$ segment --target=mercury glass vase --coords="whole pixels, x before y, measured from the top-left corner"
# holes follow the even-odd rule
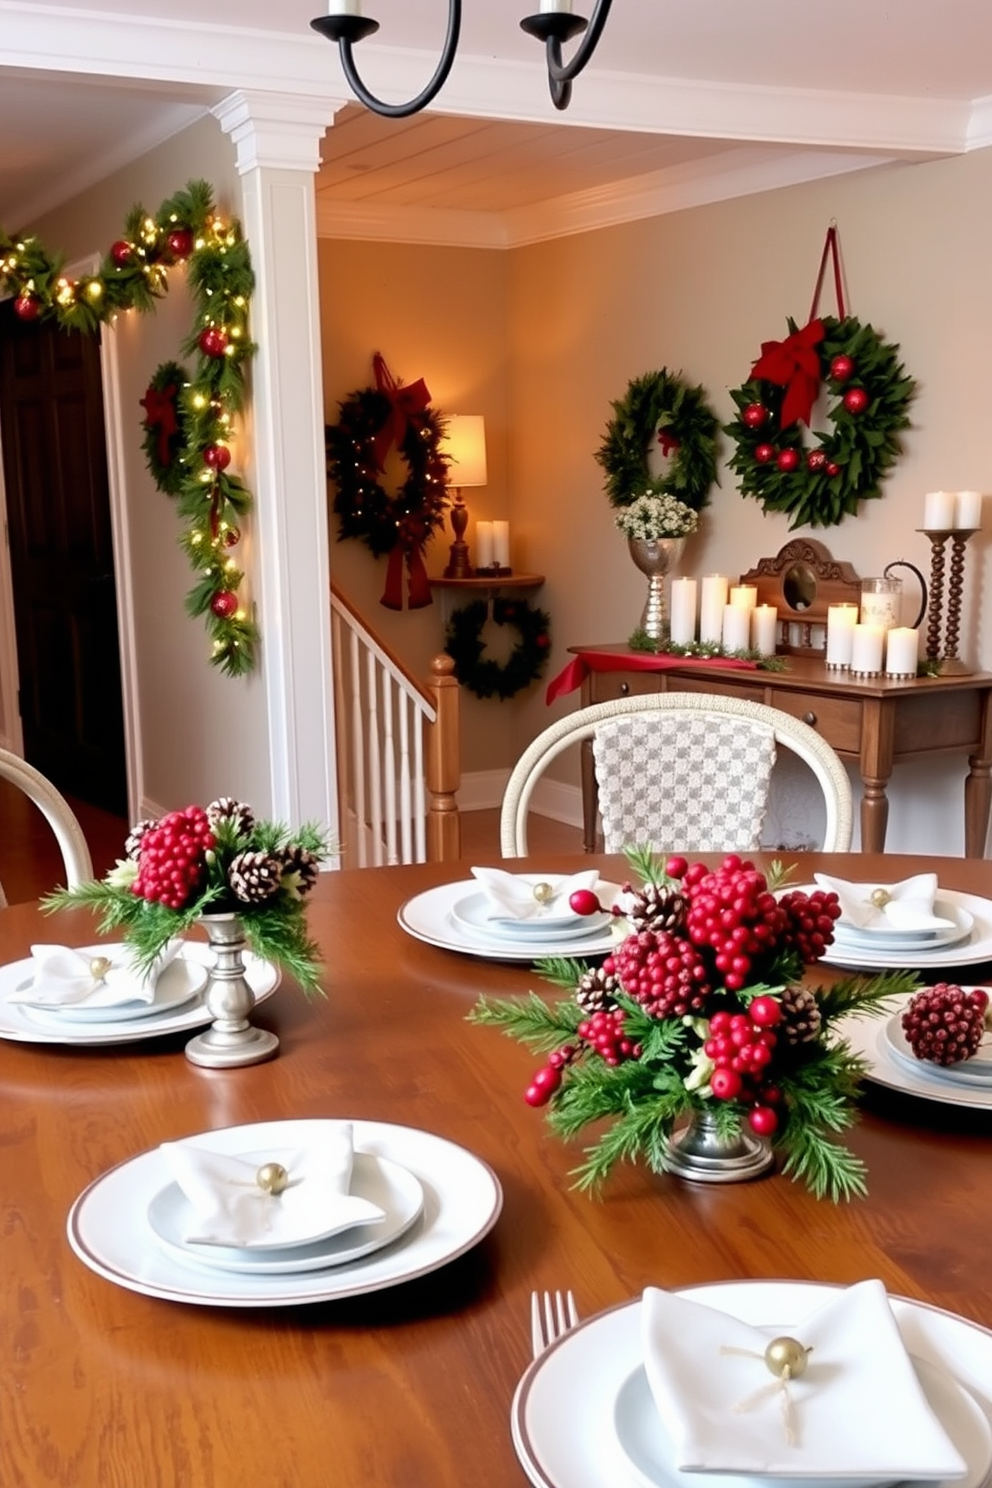
[[[685,544],[685,537],[670,537],[651,540],[628,538],[630,555],[637,568],[648,577],[648,594],[640,622],[640,628],[653,640],[667,639],[669,634],[669,618],[666,587],[666,578],[680,560]]]
[[[753,1179],[768,1171],[773,1166],[774,1158],[770,1145],[760,1137],[744,1131],[734,1138],[722,1138],[718,1132],[715,1114],[708,1111],[693,1112],[688,1124],[669,1139],[666,1161],[667,1171],[683,1178],[706,1183],[726,1183]]]
[[[214,958],[203,1000],[213,1021],[210,1027],[192,1039],[186,1046],[186,1056],[193,1063],[206,1068],[227,1068],[253,1064],[272,1057],[277,1052],[279,1040],[275,1034],[252,1026],[249,1017],[255,1005],[254,994],[245,976],[244,953],[246,945],[241,917],[234,913],[204,914],[200,917]]]

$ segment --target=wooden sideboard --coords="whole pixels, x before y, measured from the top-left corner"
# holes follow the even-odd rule
[[[861,847],[864,852],[884,852],[889,805],[886,790],[895,763],[938,755],[967,755],[969,770],[964,784],[965,856],[984,857],[992,798],[992,673],[912,679],[856,678],[826,668],[823,660],[791,655],[782,671],[734,668],[706,662],[679,662],[632,653],[622,644],[568,648],[590,668],[582,686],[582,705],[646,693],[672,691],[709,692],[771,705],[813,726],[844,759],[856,762],[864,788],[860,811]],[[590,749],[583,755],[584,838],[587,852],[596,848],[596,791]]]

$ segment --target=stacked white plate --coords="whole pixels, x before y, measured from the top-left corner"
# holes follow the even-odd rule
[[[251,1307],[291,1305],[364,1294],[422,1275],[455,1258],[480,1240],[496,1221],[502,1205],[501,1186],[489,1167],[467,1151],[433,1134],[388,1124],[353,1120],[354,1159],[350,1192],[377,1205],[385,1215],[381,1221],[330,1233],[284,1225],[274,1207],[272,1228],[252,1244],[226,1246],[189,1239],[198,1230],[195,1216],[160,1147],[147,1151],[102,1175],[76,1200],[68,1219],[68,1236],[74,1252],[94,1272],[132,1291],[194,1304]],[[329,1121],[289,1119],[204,1132],[185,1140],[189,1145],[256,1164],[280,1162],[306,1147],[318,1147]]]
[[[674,1450],[652,1397],[642,1358],[641,1299],[594,1317],[563,1336],[532,1364],[519,1384],[511,1410],[511,1430],[516,1453],[535,1488],[766,1488],[864,1488],[864,1477],[825,1478],[810,1470],[790,1477],[718,1475],[679,1471],[674,1465]],[[927,1401],[966,1465],[964,1476],[928,1480],[930,1488],[983,1488],[992,1467],[992,1432],[987,1415],[992,1409],[992,1334],[961,1318],[899,1298],[889,1300]],[[743,1282],[692,1288],[680,1293],[776,1334],[789,1333],[791,1326],[828,1300],[836,1289],[816,1284],[781,1282]]]
[[[414,938],[439,947],[493,960],[530,961],[556,956],[582,956],[608,953],[613,944],[613,924],[616,917],[608,912],[620,893],[620,886],[600,880],[594,889],[605,912],[584,916],[560,910],[523,919],[503,915],[474,879],[427,890],[402,905],[397,917],[402,928]],[[560,874],[521,874],[520,879],[531,887],[546,882],[553,888],[563,880]]]
[[[883,927],[859,928],[841,919],[834,923],[834,940],[822,959],[827,964],[853,969],[878,970],[903,968],[926,972],[931,969],[973,965],[992,959],[992,900],[951,889],[939,889],[934,902],[934,915],[949,922],[942,929],[917,931]],[[800,886],[808,894],[818,888],[814,883]]]

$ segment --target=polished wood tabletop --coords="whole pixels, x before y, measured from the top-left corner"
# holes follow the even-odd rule
[[[478,993],[517,994],[541,985],[527,966],[489,963],[419,943],[397,926],[396,911],[411,895],[463,875],[449,865],[326,874],[316,889],[309,917],[326,961],[326,999],[310,1002],[287,984],[254,1017],[281,1037],[279,1057],[256,1067],[212,1072],[189,1064],[179,1036],[105,1049],[0,1043],[0,1288],[0,1484],[9,1488],[370,1488],[519,1487],[527,1481],[511,1446],[509,1410],[514,1387],[530,1358],[528,1306],[532,1288],[570,1287],[584,1316],[636,1296],[649,1284],[671,1287],[737,1278],[792,1278],[844,1283],[879,1276],[892,1293],[930,1301],[991,1327],[992,1116],[869,1087],[851,1144],[869,1165],[869,1198],[835,1208],[780,1176],[710,1187],[627,1167],[614,1174],[600,1202],[570,1188],[578,1153],[555,1139],[521,1095],[540,1059],[495,1030],[465,1022]],[[460,1144],[493,1167],[504,1189],[504,1210],[490,1234],[465,1255],[427,1276],[365,1297],[268,1311],[202,1307],[150,1298],[119,1287],[85,1268],[66,1243],[66,1216],[77,1195],[107,1169],[166,1140],[246,1122],[303,1116],[381,1120],[422,1128]],[[934,867],[942,885],[992,896],[992,864],[891,856],[801,859],[800,882],[819,866],[844,877],[891,880]],[[18,960],[38,939],[80,945],[94,940],[92,921],[82,910],[43,919],[32,905],[0,913],[0,963]],[[539,871],[587,867],[589,859],[540,859]],[[626,876],[615,860],[603,859],[608,878]]]

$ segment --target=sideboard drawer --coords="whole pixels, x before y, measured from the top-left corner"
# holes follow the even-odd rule
[[[807,694],[777,689],[767,700],[773,706],[812,727],[838,752],[858,756],[861,748],[863,704],[858,700],[820,694]]]
[[[765,693],[762,684],[754,680],[757,674],[753,672],[741,673],[749,680],[728,682],[721,678],[718,684],[707,678],[692,678],[663,671],[638,671],[626,672],[593,672],[585,683],[589,702],[606,702],[625,697],[655,694],[661,692],[682,692],[728,696],[759,703],[765,701]]]

